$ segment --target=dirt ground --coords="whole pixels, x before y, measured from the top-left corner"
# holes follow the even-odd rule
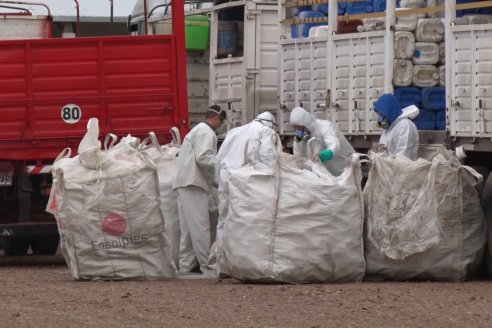
[[[25,264],[4,261],[0,263],[0,327],[244,327],[492,327],[492,281],[486,280],[457,283],[415,282],[372,282],[337,284],[288,285],[263,285],[247,284],[231,279],[179,279],[160,281],[83,282],[73,280],[68,268],[59,261]]]

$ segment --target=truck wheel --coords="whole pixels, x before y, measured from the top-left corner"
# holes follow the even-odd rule
[[[55,254],[58,248],[59,240],[59,236],[58,235],[54,236],[32,236],[30,240],[31,248],[35,255],[50,255]]]
[[[26,255],[29,247],[29,237],[25,236],[15,236],[11,237],[0,237],[0,243],[5,255],[9,256],[22,255]]]

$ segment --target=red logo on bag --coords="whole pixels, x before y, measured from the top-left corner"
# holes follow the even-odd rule
[[[126,227],[126,220],[121,216],[117,214],[111,213],[110,212],[103,220],[101,226],[102,224],[102,231],[107,234],[110,235],[116,236],[120,236],[125,233]]]
[[[57,207],[56,200],[56,194],[53,194],[52,202],[51,203],[49,208],[51,209],[49,210],[56,210],[56,205]]]

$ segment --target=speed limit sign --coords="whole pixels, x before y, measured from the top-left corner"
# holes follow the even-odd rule
[[[62,107],[61,113],[61,117],[64,121],[65,123],[70,124],[74,124],[78,122],[81,118],[82,114],[82,112],[79,106],[75,104],[67,104]]]

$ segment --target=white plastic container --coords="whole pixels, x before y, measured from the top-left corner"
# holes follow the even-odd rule
[[[413,65],[410,60],[402,59],[396,59],[394,62],[394,67],[393,82],[394,86],[402,87],[411,85],[413,80]]]
[[[363,19],[362,22],[363,22],[362,29],[362,31],[359,25],[357,29],[360,32],[366,31],[365,32],[371,31],[384,30],[385,28],[385,20],[383,19],[377,18],[375,19]]]
[[[443,66],[439,66],[439,85],[441,86],[445,86],[446,84],[446,75],[445,77],[446,70],[444,64]]]
[[[469,24],[487,24],[492,23],[492,16],[488,15],[467,15],[463,17],[466,17],[468,20]]]
[[[312,27],[309,31],[309,37],[328,37],[328,26],[326,25],[322,25],[324,26],[318,26]]]
[[[438,85],[440,77],[439,68],[433,65],[413,65],[413,78],[412,82],[414,86],[419,87],[430,87]]]
[[[430,19],[417,19],[417,26],[415,32],[415,40],[418,42],[439,42],[443,40],[444,36],[444,30],[445,32],[444,24],[441,19],[437,18]]]
[[[418,65],[433,65],[439,63],[439,47],[437,43],[429,42],[415,42],[415,48],[414,53],[412,58],[413,64]]]
[[[401,16],[397,16],[396,18],[395,31],[409,31],[411,32],[415,30],[417,25],[417,15],[413,14],[409,15]],[[397,10],[402,10],[398,8]]]
[[[446,43],[442,42],[438,44],[439,50],[439,63],[443,65],[445,65],[445,44]]]
[[[412,59],[415,49],[415,41],[414,34],[410,32],[406,31],[399,31],[395,33],[395,40],[394,44],[395,48],[395,59]]]
[[[453,22],[454,22],[454,25],[468,25],[469,23],[469,21],[467,17],[463,16],[461,17],[456,17]]]
[[[423,8],[427,6],[426,0],[401,0],[400,3],[400,7],[403,8]],[[416,14],[416,18],[425,18],[425,14]]]
[[[443,5],[445,4],[445,1],[443,0],[427,0],[427,7],[431,7]],[[429,13],[428,16],[430,18],[443,18],[445,14],[443,13],[445,12],[440,12],[436,13]]]

